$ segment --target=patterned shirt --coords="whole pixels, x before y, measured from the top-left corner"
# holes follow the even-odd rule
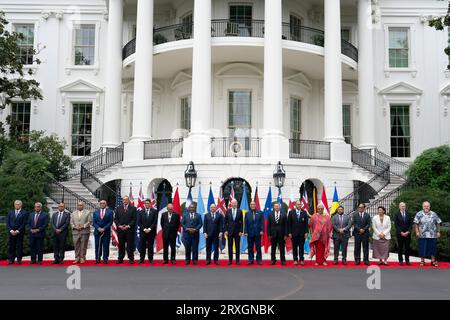
[[[419,229],[419,238],[437,238],[437,224],[440,224],[442,222],[438,215],[434,212],[430,210],[427,214],[423,211],[419,211],[416,215],[414,219],[414,223],[418,225]]]

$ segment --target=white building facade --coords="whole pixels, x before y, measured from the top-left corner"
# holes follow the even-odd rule
[[[10,22],[7,28],[26,34],[20,49],[26,68],[32,68],[41,86],[43,100],[15,101],[0,114],[2,122],[9,115],[23,122],[23,130],[41,130],[57,134],[68,142],[67,152],[88,170],[90,182],[81,178],[82,183],[92,194],[102,184],[120,180],[122,194],[129,192],[130,184],[136,196],[141,184],[146,195],[154,189],[162,193],[184,185],[184,172],[188,163],[193,161],[205,197],[209,183],[217,197],[220,188],[244,181],[248,191],[259,187],[260,197],[264,201],[277,162],[281,161],[286,172],[283,197],[298,196],[306,180],[319,191],[325,186],[330,199],[335,185],[341,197],[354,192],[359,183],[368,183],[378,172],[361,165],[356,158],[359,153],[351,145],[367,151],[376,162],[376,155],[383,153],[383,161],[391,163],[391,176],[397,176],[392,166],[399,161],[408,163],[424,150],[450,141],[450,117],[448,110],[450,91],[450,71],[446,70],[449,62],[443,51],[448,44],[448,30],[440,32],[428,27],[427,19],[446,14],[447,2],[435,0],[179,0],[59,0],[23,1],[0,0],[0,7]],[[114,153],[123,142],[120,158],[101,167],[97,150]],[[31,63],[29,48],[38,49],[39,66]],[[179,192],[183,200],[187,192]]]

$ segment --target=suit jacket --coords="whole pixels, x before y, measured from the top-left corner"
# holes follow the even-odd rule
[[[15,210],[9,211],[7,217],[7,226],[8,234],[11,230],[15,231],[19,231],[19,234],[23,234],[25,231],[26,224],[28,223],[28,213],[22,209],[21,209],[16,219]]]
[[[146,211],[145,207],[144,209],[140,211],[137,217],[138,222],[137,223],[140,228],[140,230],[141,234],[145,234],[144,229],[146,229],[150,228],[150,234],[155,235],[156,235],[157,226],[158,212],[156,209],[148,209],[149,211],[148,217]]]
[[[292,234],[293,237],[304,237],[304,234],[309,232],[308,231],[309,226],[308,222],[309,218],[307,212],[303,210],[300,210],[300,214],[298,218],[296,209],[292,209],[294,210],[289,211],[289,214],[287,218],[287,222],[288,234]]]
[[[136,223],[137,219],[137,212],[135,207],[130,204],[129,204],[126,212],[124,206],[120,206],[115,209],[115,216],[114,220],[116,224],[119,233],[123,231],[119,228],[119,226],[128,225],[131,227],[126,231],[128,232],[134,232],[135,230]]]
[[[106,235],[110,234],[112,225],[113,223],[114,214],[112,210],[108,208],[105,208],[104,215],[103,219],[101,219],[101,214],[100,209],[96,209],[94,213],[93,212],[93,217],[94,235],[96,235],[100,234],[97,228],[101,228],[105,229],[104,234]]]
[[[397,236],[401,236],[401,232],[405,232],[409,231],[411,235],[413,222],[413,218],[411,216],[408,212],[405,212],[405,218],[407,219],[403,219],[403,218],[400,211],[395,215],[394,220],[395,225],[396,229],[396,232]]]
[[[183,236],[184,238],[193,237],[197,237],[199,236],[199,232],[203,224],[202,221],[200,214],[196,213],[194,215],[194,219],[191,220],[190,215],[190,213],[185,213],[183,216],[182,222],[183,232]],[[194,228],[198,231],[196,232],[197,233],[191,234],[185,230],[188,228]]]
[[[224,221],[224,231],[228,231],[228,236],[232,237],[236,237],[240,235],[238,234],[244,232],[243,227],[243,217],[242,212],[240,209],[236,208],[236,217],[234,221],[233,218],[232,210],[231,208],[227,210]]]
[[[92,215],[89,210],[85,209],[81,211],[77,210],[76,210],[71,213],[70,222],[70,223],[72,227],[72,235],[90,234],[90,227],[92,223]],[[79,231],[74,228],[79,225],[83,225],[83,229]]]
[[[57,225],[58,219],[59,211],[57,211],[52,215],[51,222],[53,231],[57,230],[55,229],[59,229],[61,230],[61,234],[67,234],[69,223],[70,225],[70,212],[69,212],[65,210],[64,211],[60,221],[60,225],[59,226]]]
[[[389,216],[385,214],[383,219],[383,223],[381,223],[381,218],[377,215],[373,217],[372,222],[373,235],[372,236],[374,240],[379,240],[380,238],[379,236],[382,232],[385,236],[385,239],[389,240],[391,237],[390,231],[391,229],[391,221]]]
[[[371,224],[371,220],[370,215],[366,212],[365,211],[362,220],[359,212],[355,212],[353,215],[352,220],[354,228],[353,233],[354,236],[359,236],[359,230],[364,228],[365,232],[362,236],[369,236],[369,231]]]
[[[212,218],[212,213],[207,213],[204,218],[203,231],[203,233],[205,233],[210,237],[218,237],[220,233],[223,233],[224,227],[224,219],[223,215],[219,212],[216,211],[214,221]]]
[[[161,217],[161,221],[160,221],[162,229],[164,239],[167,239],[171,237],[176,237],[180,224],[180,215],[174,212],[172,214],[170,221],[169,220],[169,214],[168,212],[164,212]]]
[[[30,235],[31,237],[35,237],[44,238],[46,229],[49,222],[49,217],[48,213],[41,211],[39,215],[37,223],[35,223],[35,212],[30,213],[29,216],[28,223],[30,230]],[[31,229],[39,229],[39,232],[34,234],[31,233]]]
[[[269,214],[268,221],[268,235],[269,237],[280,238],[286,237],[288,233],[287,224],[287,217],[285,213],[280,212],[280,217],[278,223],[276,221],[275,216],[275,212],[273,211]]]
[[[261,236],[259,232],[264,232],[264,216],[262,212],[257,210],[254,211],[250,210],[245,215],[244,233],[248,235],[250,237],[254,237]]]
[[[352,221],[351,216],[347,214],[343,214],[342,217],[342,223],[341,225],[340,219],[340,215],[336,213],[332,216],[331,221],[333,228],[332,238],[335,239],[340,239],[341,237],[348,238],[352,235],[350,235],[350,230],[352,225]],[[345,233],[341,234],[339,233],[339,229],[340,229],[343,228]]]

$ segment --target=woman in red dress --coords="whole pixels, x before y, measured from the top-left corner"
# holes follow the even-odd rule
[[[316,266],[321,265],[327,265],[326,260],[329,254],[329,249],[330,235],[332,230],[332,226],[330,216],[324,212],[324,206],[321,204],[316,207],[318,212],[313,215],[310,220],[311,239],[310,240],[310,254],[311,258],[316,256]]]

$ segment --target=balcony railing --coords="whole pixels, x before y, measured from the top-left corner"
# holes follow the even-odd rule
[[[233,21],[228,19],[216,19],[211,21],[211,37],[253,37],[264,38],[264,20],[252,20],[244,22]],[[324,31],[318,29],[302,26],[291,25],[290,23],[282,23],[282,39],[287,40],[301,42],[323,47],[324,45]],[[154,45],[180,40],[193,38],[193,25],[181,23],[154,29],[153,40]],[[341,53],[358,62],[358,49],[346,40],[342,40],[341,47],[342,45]],[[135,39],[132,39],[124,46],[122,54],[124,59],[134,53],[136,49]]]
[[[311,159],[326,160],[330,160],[330,143],[323,141],[306,140],[294,139],[289,139],[290,151],[290,158],[303,159]]]
[[[260,143],[260,138],[244,137],[212,137],[211,140],[211,157],[261,157],[260,152],[261,148]]]
[[[182,157],[183,151],[183,137],[178,139],[164,139],[145,141],[144,144],[144,159],[153,159],[174,158],[178,158]]]

